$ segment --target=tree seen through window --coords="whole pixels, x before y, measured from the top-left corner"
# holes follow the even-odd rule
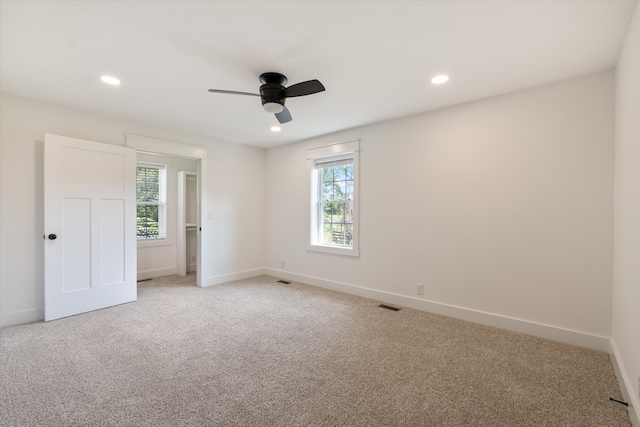
[[[136,171],[137,224],[137,236],[138,240],[161,239],[165,238],[164,213],[166,196],[165,194],[165,168],[154,165],[142,165],[138,164]]]
[[[354,181],[353,172],[353,163],[335,166],[322,168],[320,173],[321,181],[321,191],[320,204],[321,214],[320,229],[321,243],[330,245],[351,246],[353,238],[353,185]]]

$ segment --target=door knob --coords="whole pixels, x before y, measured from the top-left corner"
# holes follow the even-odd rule
[[[48,237],[49,240],[55,240],[57,237],[57,235],[55,234],[49,234]]]

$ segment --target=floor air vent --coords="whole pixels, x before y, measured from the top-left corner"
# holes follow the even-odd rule
[[[400,309],[400,308],[395,307],[384,304],[381,304],[377,307],[383,308],[394,311],[399,311]]]
[[[279,280],[276,282],[284,284],[288,284],[292,283],[289,281],[283,280]]]

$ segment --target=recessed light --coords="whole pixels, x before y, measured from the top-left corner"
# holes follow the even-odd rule
[[[269,129],[273,132],[279,132],[281,131],[281,127],[277,126],[273,126]]]
[[[102,76],[101,77],[101,81],[107,84],[112,85],[119,85],[121,84],[120,80],[112,76],[104,75]]]
[[[446,82],[449,80],[449,76],[445,75],[439,75],[432,78],[431,81],[434,84],[441,84]]]

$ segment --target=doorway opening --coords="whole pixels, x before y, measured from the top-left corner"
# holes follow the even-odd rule
[[[203,262],[206,246],[206,233],[203,233],[203,224],[206,208],[206,148],[127,134],[127,146],[137,149],[137,161],[154,161],[167,163],[167,236],[164,242],[147,243],[138,241],[138,280],[174,274],[181,275],[187,279],[195,277],[195,285],[205,287],[206,267]]]

